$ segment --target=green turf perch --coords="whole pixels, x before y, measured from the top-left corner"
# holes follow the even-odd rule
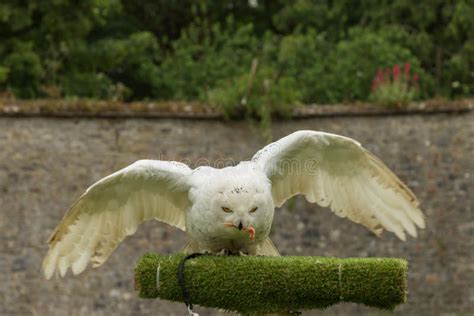
[[[296,256],[274,257],[250,256],[204,256],[186,262],[186,284],[192,299],[193,304],[243,313],[277,313],[327,307],[338,302],[352,302],[385,309],[392,309],[397,305],[405,302],[407,290],[406,276],[407,272],[407,260],[392,258],[378,258],[348,259]],[[140,258],[135,269],[135,286],[141,298],[159,298],[174,301],[182,301],[181,289],[178,285],[177,274],[178,265],[184,254],[162,255],[149,253]],[[158,288],[156,282],[157,266],[160,265]]]

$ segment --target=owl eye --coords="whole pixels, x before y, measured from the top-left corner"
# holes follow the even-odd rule
[[[257,211],[258,207],[254,207],[254,208],[250,210],[250,213],[255,213],[253,212]]]
[[[232,210],[226,207],[222,207],[222,210],[225,212],[229,213],[234,212]]]

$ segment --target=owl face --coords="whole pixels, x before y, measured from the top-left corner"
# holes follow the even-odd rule
[[[255,235],[267,234],[273,218],[273,212],[274,208],[270,188],[264,183],[257,182],[248,177],[240,179],[236,178],[221,185],[217,190],[216,194],[213,196],[210,209],[214,216],[214,224],[218,230],[224,230],[232,234],[239,234],[238,231],[243,231],[248,233],[250,239],[255,238]]]
[[[195,178],[194,188],[190,190],[189,196],[193,206],[188,215],[186,232],[191,235],[199,234],[199,237],[193,239],[229,240],[240,243],[244,243],[253,241],[257,242],[268,236],[273,218],[274,207],[271,192],[271,185],[265,175],[260,171],[246,168],[244,171],[242,165],[221,169],[207,170]],[[191,226],[196,226],[201,222],[200,229],[195,229]]]

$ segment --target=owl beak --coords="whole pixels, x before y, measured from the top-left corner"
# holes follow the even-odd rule
[[[236,228],[240,231],[248,232],[250,240],[253,241],[255,240],[256,231],[254,227],[250,226],[246,227],[244,227],[242,221],[241,223],[240,221],[238,226],[232,223],[224,223],[224,226],[227,227]]]
[[[243,228],[245,232],[245,230],[242,222],[241,220],[239,223],[239,225],[236,225],[232,223],[224,223],[224,226],[228,227],[232,227],[237,228],[240,232]]]

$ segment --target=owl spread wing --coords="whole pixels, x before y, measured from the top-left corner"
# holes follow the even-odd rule
[[[191,173],[191,169],[182,163],[148,160],[139,160],[131,165],[104,178],[94,184],[74,203],[52,234],[49,240],[49,248],[42,265],[44,275],[49,280],[55,273],[63,277],[71,266],[73,274],[78,274],[84,271],[90,261],[96,266],[101,265],[126,236],[134,234],[139,224],[143,221],[150,219],[155,219],[177,227],[184,230],[184,211],[190,204],[187,195],[188,188],[187,175]]]
[[[405,231],[412,236],[417,237],[416,226],[424,228],[425,224],[423,215],[419,208],[419,203],[409,188],[380,160],[354,140],[341,136],[327,133],[310,131],[298,131],[268,145],[255,154],[252,160],[262,168],[272,183],[272,196],[276,206],[280,206],[288,199],[297,194],[304,194],[308,202],[315,202],[324,207],[329,206],[334,213],[341,217],[346,217],[355,222],[365,226],[377,235],[381,235],[383,228],[394,233],[402,240],[406,239]]]

